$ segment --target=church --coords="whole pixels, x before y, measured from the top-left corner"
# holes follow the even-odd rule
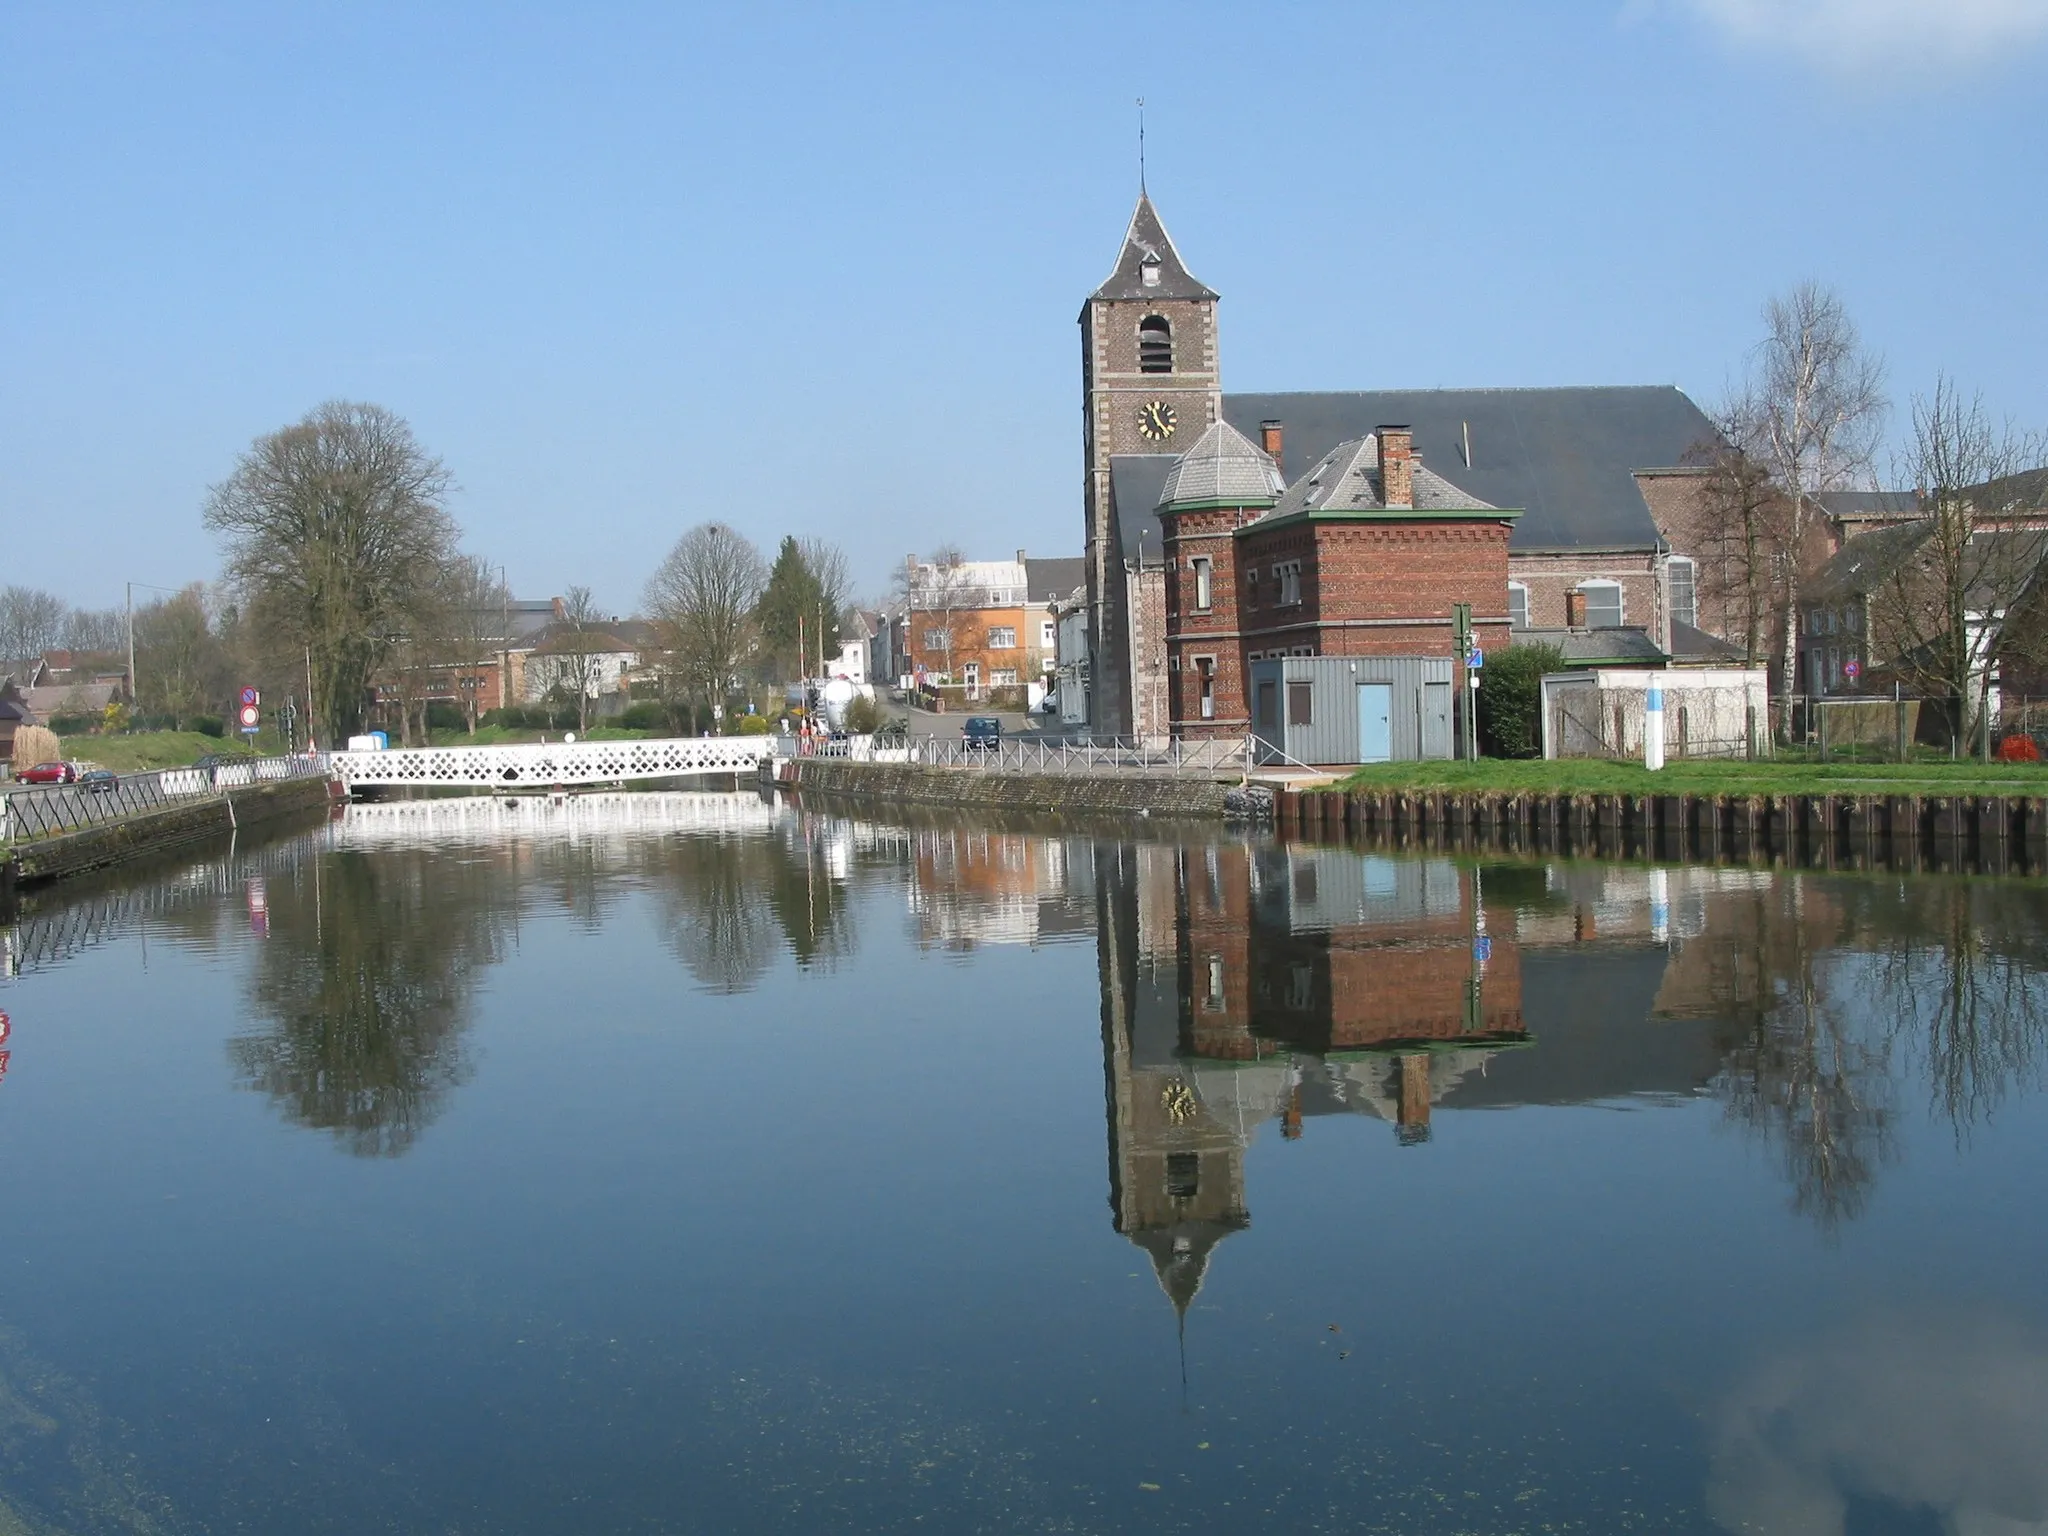
[[[1216,293],[1189,272],[1150,199],[1141,193],[1112,272],[1081,308],[1087,596],[1091,669],[1089,726],[1098,734],[1146,737],[1244,735],[1257,723],[1253,674],[1275,659],[1344,656],[1445,666],[1452,656],[1455,606],[1468,603],[1477,644],[1490,650],[1528,631],[1593,656],[1655,666],[1720,644],[1701,629],[1696,554],[1701,469],[1688,466],[1715,437],[1707,417],[1675,386],[1646,386],[1228,394],[1223,387]],[[1423,730],[1400,755],[1448,753],[1449,734]]]

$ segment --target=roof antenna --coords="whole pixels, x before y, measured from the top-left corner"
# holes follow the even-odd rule
[[[1140,165],[1141,197],[1147,196],[1146,179],[1144,109],[1144,100],[1140,96],[1136,101],[1138,116],[1138,142]]]

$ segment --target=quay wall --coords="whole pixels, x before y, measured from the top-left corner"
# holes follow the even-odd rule
[[[777,782],[804,792],[899,802],[1088,815],[1125,814],[1217,820],[1241,813],[1243,793],[1236,786],[1198,776],[1162,774],[1028,774],[904,764],[875,764],[836,759],[806,758],[785,762]]]
[[[261,783],[230,789],[223,794],[19,845],[11,862],[0,866],[0,888],[48,883],[216,838],[236,828],[328,808],[338,789],[330,779],[313,778]]]
[[[1276,795],[1275,824],[1284,837],[1357,839],[1394,846],[1420,845],[1680,861],[1794,863],[1815,867],[1973,870],[1988,873],[2048,873],[2048,797],[1794,794],[1765,796],[1512,794],[1414,790],[1282,791]]]

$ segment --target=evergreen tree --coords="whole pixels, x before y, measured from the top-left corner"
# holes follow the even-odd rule
[[[805,548],[792,536],[785,536],[781,543],[755,614],[763,643],[763,660],[785,681],[808,675],[815,669],[821,645],[819,631],[822,618],[824,654],[829,658],[838,652],[838,596],[828,591]]]

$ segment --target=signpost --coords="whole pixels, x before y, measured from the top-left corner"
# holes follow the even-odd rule
[[[1843,663],[1843,671],[1846,678],[1852,683],[1856,681],[1860,675],[1860,664],[1855,658],[1851,657]]]
[[[253,737],[260,729],[260,693],[255,687],[245,686],[240,691],[239,725],[242,735]]]
[[[1474,636],[1471,605],[1468,601],[1453,604],[1453,655],[1465,669],[1466,688],[1461,691],[1465,697],[1457,713],[1458,755],[1469,760],[1477,757],[1476,702],[1472,692],[1478,684],[1477,668],[1482,660]]]

